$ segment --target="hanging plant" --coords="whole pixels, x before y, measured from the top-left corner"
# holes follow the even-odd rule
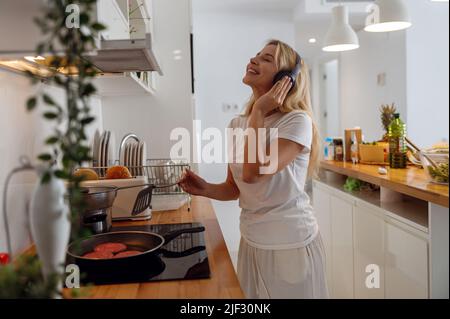
[[[30,97],[27,102],[27,108],[30,112],[35,109],[39,101],[43,102],[45,109],[42,114],[45,119],[54,123],[54,133],[46,139],[46,143],[52,151],[38,155],[39,160],[45,163],[49,168],[56,164],[57,169],[46,171],[42,178],[42,183],[46,183],[52,178],[59,178],[68,181],[68,192],[69,206],[72,218],[72,240],[84,235],[79,226],[78,217],[84,206],[80,186],[83,176],[73,176],[74,169],[86,161],[91,161],[85,128],[96,119],[90,112],[90,98],[95,94],[96,89],[92,82],[97,73],[95,67],[83,57],[95,47],[95,40],[99,32],[106,28],[91,18],[91,13],[95,11],[96,0],[49,0],[41,16],[36,18],[35,21],[44,35],[45,40],[37,46],[36,55],[40,56],[48,53],[53,57],[46,62],[53,74],[45,80],[50,85],[61,88],[65,94],[65,101],[61,104],[56,101],[48,94],[40,92],[35,96]],[[33,82],[37,83],[38,79],[32,77]]]
[[[51,73],[44,81],[51,86],[61,88],[65,94],[65,101],[57,102],[51,95],[41,91],[27,100],[26,106],[29,111],[34,111],[40,101],[43,105],[42,116],[53,124],[53,133],[45,139],[50,151],[40,154],[37,158],[44,164],[45,170],[40,183],[47,184],[54,178],[67,180],[67,198],[71,219],[71,239],[75,240],[80,237],[86,235],[79,226],[79,216],[84,206],[80,184],[84,177],[73,175],[74,169],[86,161],[91,161],[85,128],[96,119],[90,113],[90,100],[97,90],[92,82],[97,73],[95,67],[83,57],[95,48],[95,38],[105,27],[92,19],[90,14],[95,11],[96,0],[48,0],[40,16],[34,19],[43,34],[44,40],[37,47],[35,56],[52,56],[44,61]],[[7,255],[2,255],[0,267],[0,298],[53,298],[60,295],[59,284],[63,275],[59,273],[50,273],[44,279],[41,262],[37,256],[22,256],[10,262]],[[28,72],[33,83],[37,84],[41,80]],[[83,290],[71,289],[71,295],[75,296]]]

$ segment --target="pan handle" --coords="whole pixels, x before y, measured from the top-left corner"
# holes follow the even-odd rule
[[[165,241],[165,245],[166,244],[182,234],[189,233],[197,233],[205,231],[205,227],[202,226],[198,227],[188,228],[172,231],[163,235]]]
[[[164,249],[160,249],[160,251],[164,257],[169,258],[177,258],[189,256],[198,252],[204,251],[207,248],[204,246],[196,246],[181,252],[177,252],[171,251]]]

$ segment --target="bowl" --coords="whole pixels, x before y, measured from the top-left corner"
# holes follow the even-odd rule
[[[423,167],[430,182],[439,184],[448,185],[449,169],[449,149],[433,149],[431,150],[425,150],[420,152],[420,157]],[[430,159],[435,163],[437,167],[433,166]]]

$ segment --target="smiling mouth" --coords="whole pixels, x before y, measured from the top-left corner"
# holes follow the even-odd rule
[[[254,74],[254,75],[258,75],[260,73],[255,70],[251,68],[248,68],[247,71],[247,73]]]

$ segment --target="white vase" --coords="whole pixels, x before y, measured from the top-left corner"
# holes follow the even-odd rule
[[[71,226],[68,205],[65,200],[66,188],[62,180],[52,176],[51,180],[47,184],[42,184],[40,178],[37,182],[32,195],[30,207],[30,217],[31,231],[42,267],[44,278],[48,278],[49,275],[57,273],[64,274],[64,264],[66,256],[66,251],[70,236],[70,230]],[[41,174],[44,170],[39,170]],[[62,287],[62,283],[60,283],[60,288]]]

